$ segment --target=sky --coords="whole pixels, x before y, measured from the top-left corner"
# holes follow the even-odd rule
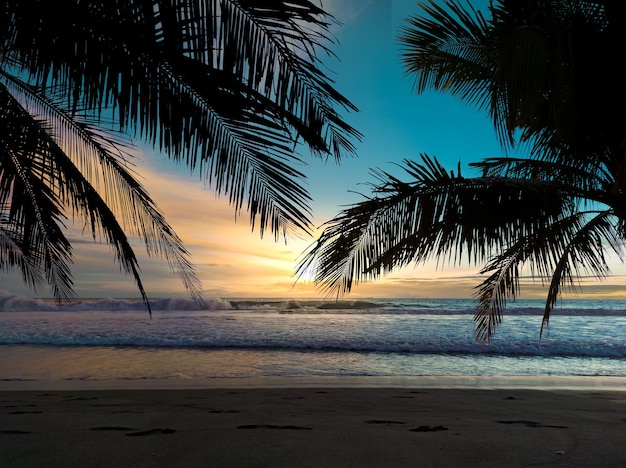
[[[307,176],[314,224],[319,227],[345,206],[362,200],[358,193],[369,193],[365,183],[372,181],[370,168],[394,169],[393,163],[418,158],[420,153],[436,156],[445,166],[454,170],[460,162],[463,168],[470,162],[503,154],[487,115],[447,95],[432,92],[413,94],[411,80],[403,74],[397,37],[398,29],[410,15],[419,13],[418,0],[321,0],[322,5],[343,24],[332,29],[338,43],[332,49],[336,56],[325,61],[337,89],[359,108],[359,113],[343,113],[346,121],[365,136],[357,146],[357,157],[344,159],[338,166],[333,159],[324,161],[303,155],[307,166],[300,168]],[[311,237],[293,237],[275,242],[272,234],[260,239],[258,231],[252,232],[246,212],[237,218],[226,200],[217,198],[196,174],[190,174],[185,166],[177,166],[158,153],[145,148],[138,168],[146,187],[190,252],[206,297],[283,297],[306,298],[323,296],[311,282],[295,282],[294,269],[303,251],[315,240]],[[441,268],[429,264],[405,268],[375,282],[361,283],[350,292],[349,298],[379,297],[470,298],[481,280],[478,266],[464,265]],[[120,272],[109,247],[86,240],[76,240],[74,274],[76,291],[80,297],[139,297],[133,279]],[[164,262],[151,260],[141,255],[142,276],[149,297],[185,296],[184,287]],[[626,298],[626,269],[616,261],[612,266],[613,275],[602,284],[585,282],[584,294],[610,298]],[[0,276],[0,290],[28,296],[45,296],[47,291],[29,292],[16,273]],[[523,285],[523,297],[543,297],[540,283]],[[489,0],[471,1],[476,8],[484,8]]]

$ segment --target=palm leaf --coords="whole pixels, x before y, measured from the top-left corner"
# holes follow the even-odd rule
[[[94,109],[99,112],[112,108],[122,128],[136,131],[178,160],[185,160],[192,168],[199,167],[218,192],[227,194],[238,212],[243,206],[249,209],[252,221],[258,214],[261,234],[267,226],[275,232],[309,227],[308,194],[295,180],[304,178],[301,172],[293,170],[295,139],[302,138],[316,154],[333,154],[337,159],[355,149],[349,140],[360,136],[337,115],[335,107],[354,108],[349,102],[332,88],[330,80],[322,73],[316,53],[320,50],[328,52],[327,15],[309,1],[188,1],[172,6],[146,1],[76,3],[66,0],[69,8],[81,13],[80,24],[46,8],[42,8],[39,29],[34,32],[27,26],[34,22],[26,1],[16,4],[15,35],[8,50],[18,50],[24,63],[33,63],[35,79],[61,85],[73,108]]]
[[[465,259],[473,263],[485,261],[495,252],[514,242],[521,236],[527,235],[555,221],[563,211],[571,209],[573,205],[562,197],[560,187],[548,182],[506,178],[463,178],[460,173],[449,175],[436,160],[423,155],[421,163],[405,161],[407,173],[414,179],[410,182],[403,182],[384,172],[378,172],[379,184],[372,189],[375,196],[344,210],[328,223],[317,242],[305,253],[296,273],[304,277],[311,269],[316,271],[315,281],[328,291],[343,294],[351,289],[353,282],[368,278],[378,278],[380,274],[413,262],[422,263],[434,257],[446,259],[455,264]]]
[[[9,94],[4,86],[0,86],[0,127],[4,130],[0,139],[0,216],[2,223],[3,245],[11,249],[3,254],[3,268],[19,267],[24,278],[33,286],[41,285],[41,272],[45,272],[46,283],[51,286],[54,297],[60,299],[74,297],[69,265],[71,261],[71,247],[62,230],[63,212],[58,200],[42,176],[48,162],[44,156],[46,148],[41,139],[40,125],[31,119]]]
[[[575,288],[575,280],[583,271],[599,279],[604,278],[608,272],[608,267],[604,259],[604,241],[608,241],[614,250],[619,253],[618,243],[615,239],[615,227],[608,220],[613,215],[609,212],[598,213],[577,211],[567,213],[552,223],[548,223],[533,232],[521,237],[515,242],[490,260],[480,273],[489,275],[477,288],[478,307],[474,319],[476,323],[476,339],[483,342],[490,341],[497,327],[500,323],[508,300],[515,300],[519,293],[520,285],[521,267],[525,266],[533,278],[540,278],[542,282],[551,277],[542,328],[548,323],[550,313],[564,287]]]
[[[580,226],[576,226],[576,230],[562,252],[553,272],[546,301],[542,323],[541,332],[549,325],[550,314],[559,296],[561,290],[564,285],[575,287],[575,278],[581,277],[584,271],[599,279],[604,279],[610,272],[604,253],[608,245],[619,257],[623,261],[624,257],[622,253],[616,226],[612,219],[614,215],[610,210],[600,212]]]
[[[61,204],[71,207],[78,216],[88,221],[94,240],[97,232],[104,232],[110,244],[115,247],[118,259],[128,273],[132,274],[139,285],[139,272],[135,255],[128,242],[126,232],[132,233],[142,238],[149,254],[156,254],[168,261],[172,270],[178,273],[184,285],[193,297],[200,297],[200,285],[191,265],[188,255],[180,240],[158,210],[147,193],[128,170],[124,154],[118,150],[120,144],[109,137],[93,130],[89,125],[67,115],[58,104],[49,100],[49,94],[43,95],[20,81],[6,79],[11,85],[12,94],[20,96],[28,106],[29,114],[45,116],[48,123],[39,136],[49,147],[47,155],[48,162],[41,174],[54,190]],[[143,297],[146,292],[140,287]]]
[[[614,58],[625,56],[626,6],[614,1],[508,0],[490,1],[488,21],[468,2],[431,0],[401,30],[402,60],[406,73],[413,78],[417,94],[429,89],[446,92],[489,113],[502,146],[527,146],[529,158],[489,158],[472,165],[482,170],[482,177],[467,179],[453,172],[449,174],[435,160],[423,157],[421,163],[404,162],[411,181],[406,183],[387,173],[376,170],[377,183],[370,198],[345,210],[327,224],[320,238],[305,255],[299,271],[302,275],[317,267],[316,282],[337,293],[348,292],[354,282],[413,262],[420,263],[432,257],[455,264],[465,257],[472,263],[488,262],[480,273],[488,275],[477,290],[476,339],[489,341],[501,319],[507,301],[518,296],[522,267],[529,267],[531,276],[550,281],[542,330],[563,288],[575,288],[575,278],[583,272],[600,279],[609,273],[604,252],[612,248],[620,258],[626,230],[626,161],[624,153],[626,118],[622,112],[626,99],[622,84],[626,75]]]
[[[27,153],[36,163],[29,169],[42,181],[36,187],[53,208],[49,212],[51,226],[57,228],[66,208],[85,220],[94,238],[101,234],[111,244],[122,267],[134,277],[145,299],[137,262],[126,235],[140,236],[150,253],[164,257],[194,295],[200,288],[183,245],[134,176],[126,141],[121,141],[113,130],[135,134],[202,175],[217,192],[227,196],[237,212],[247,209],[253,229],[258,224],[261,235],[269,228],[277,238],[291,230],[309,230],[309,195],[299,182],[305,176],[293,166],[302,163],[293,150],[300,139],[317,155],[331,155],[338,159],[355,150],[351,140],[361,136],[340,117],[335,108],[356,109],[334,87],[322,68],[318,53],[331,55],[328,22],[335,19],[307,0],[184,0],[179,2],[62,0],[53,4],[31,0],[9,1],[0,14],[0,86],[11,91],[33,131],[42,141],[40,147]],[[33,215],[13,200],[6,204],[11,227]],[[6,228],[3,243],[9,258],[24,237]],[[2,174],[4,200],[17,193],[7,168]],[[15,255],[12,265],[28,265]],[[42,232],[34,237],[45,246]]]
[[[522,179],[553,181],[566,186],[570,196],[600,202],[604,201],[606,187],[614,183],[614,177],[607,169],[602,159],[596,159],[584,162],[573,160],[564,161],[559,158],[534,159],[505,157],[507,158],[486,158],[479,162],[470,164],[470,166],[480,169],[484,177],[510,177]]]
[[[29,287],[35,290],[39,290],[47,286],[45,266],[35,261],[32,256],[25,255],[20,246],[23,245],[19,230],[16,225],[5,212],[8,211],[5,205],[0,205],[0,269],[6,272],[14,270],[19,270],[24,281]]]
[[[449,1],[442,5],[431,1],[422,5],[423,15],[415,15],[407,20],[408,25],[400,28],[399,40],[403,48],[402,61],[407,75],[413,76],[416,93],[420,93],[427,89],[433,89],[448,92],[482,108],[488,105],[489,100],[486,80],[489,75],[491,65],[484,46],[487,29],[487,24],[481,13],[476,11],[468,4],[469,10],[465,9],[459,2]]]

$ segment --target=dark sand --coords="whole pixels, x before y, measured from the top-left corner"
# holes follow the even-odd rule
[[[180,390],[16,390],[0,391],[0,466],[7,467],[470,467],[562,466],[575,467],[626,467],[626,392],[611,390],[592,391],[505,389],[488,390],[421,388],[347,388],[314,386],[295,388],[223,388]]]

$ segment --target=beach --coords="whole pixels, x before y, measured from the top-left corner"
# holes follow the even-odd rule
[[[626,391],[609,389],[566,390],[559,388],[530,389],[515,385],[510,388],[437,388],[433,382],[426,386],[388,386],[384,380],[372,380],[375,386],[368,386],[368,380],[333,379],[275,379],[263,388],[263,381],[241,385],[228,381],[212,388],[172,389],[142,389],[139,383],[129,388],[102,389],[102,383],[87,384],[66,382],[51,389],[27,390],[28,384],[0,391],[0,456],[2,467],[161,467],[250,467],[254,466],[293,467],[516,466],[626,467]]]
[[[564,304],[541,340],[538,336],[542,310],[538,302],[517,302],[491,344],[477,343],[473,336],[472,301],[392,299],[326,304],[294,300],[216,301],[198,306],[187,301],[164,300],[156,304],[150,318],[138,302],[105,299],[59,307],[47,302],[9,296],[0,317],[0,467],[452,467],[625,467],[626,455],[626,306],[623,302],[581,301]]]

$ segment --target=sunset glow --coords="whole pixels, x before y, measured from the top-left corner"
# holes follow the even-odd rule
[[[300,155],[307,165],[299,169],[307,175],[314,223],[318,228],[344,207],[361,199],[360,193],[369,194],[370,167],[396,171],[394,164],[406,158],[416,158],[422,152],[435,156],[452,169],[460,163],[468,174],[467,163],[486,157],[498,156],[502,154],[488,117],[448,96],[431,93],[416,96],[412,91],[412,83],[402,73],[395,33],[406,17],[416,11],[415,3],[406,1],[342,0],[324,2],[324,7],[343,24],[332,28],[339,43],[332,48],[339,60],[327,59],[338,89],[361,110],[348,116],[348,121],[364,135],[363,143],[357,145],[357,157],[340,162],[315,160],[307,154]],[[207,297],[320,297],[323,293],[309,281],[295,282],[294,269],[301,254],[315,239],[304,234],[276,241],[270,232],[261,239],[258,230],[252,233],[247,212],[236,213],[226,199],[217,197],[211,187],[206,187],[198,174],[190,174],[185,165],[176,165],[150,150],[142,150],[138,170],[146,187],[190,252]],[[359,284],[351,293],[350,297],[471,297],[481,280],[477,273],[481,267],[467,265],[439,268],[434,264],[404,268],[376,282]],[[75,242],[75,287],[80,297],[123,296],[137,297],[138,293],[132,279],[122,274],[106,244],[93,244],[89,238]],[[181,283],[162,260],[145,258],[143,246],[136,242],[146,289],[150,297],[185,294]],[[616,261],[611,263],[613,274],[603,283],[582,281],[582,297],[600,295],[610,298],[626,298],[626,268]],[[17,274],[3,275],[0,289],[27,295],[47,293],[28,291]],[[544,297],[545,288],[538,279],[523,285],[522,292],[526,297]],[[79,225],[74,227],[73,240],[81,237]]]

